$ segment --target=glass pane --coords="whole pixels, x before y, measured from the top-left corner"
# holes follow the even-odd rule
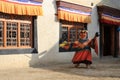
[[[0,47],[3,47],[3,26],[4,26],[2,21],[0,21]]]
[[[6,34],[7,38],[7,46],[17,46],[17,29],[18,31],[17,27],[18,29],[18,24],[15,22],[7,22],[7,36]]]
[[[68,28],[66,27],[62,27],[62,39],[61,37],[62,41],[68,41]]]
[[[74,42],[76,39],[76,31],[77,33],[76,28],[71,28],[70,31],[70,42]]]
[[[30,24],[25,23],[21,23],[20,26],[20,45],[23,46],[30,46],[31,45],[30,42]]]

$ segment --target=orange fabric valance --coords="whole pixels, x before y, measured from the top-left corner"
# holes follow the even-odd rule
[[[90,23],[91,21],[91,16],[90,15],[78,14],[74,13],[61,10],[58,10],[58,19],[60,19],[70,21],[77,22]]]
[[[62,1],[57,1],[57,13],[58,19],[70,21],[75,22],[90,23],[91,21],[91,8],[89,7],[84,6],[76,4],[66,2]]]
[[[43,15],[42,6],[43,5],[26,4],[21,3],[6,1],[8,0],[0,0],[0,12],[11,14],[24,15],[29,15],[34,16],[39,15],[37,16],[42,15]]]

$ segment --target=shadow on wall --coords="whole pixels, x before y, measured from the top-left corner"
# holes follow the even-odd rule
[[[42,52],[37,54],[33,54],[30,61],[29,62],[30,67],[36,68],[40,68],[50,70],[52,71],[64,73],[74,75],[80,75],[94,77],[92,76],[97,77],[101,76],[104,77],[109,77],[107,76],[111,77],[109,76],[114,77],[120,77],[119,75],[114,75],[114,71],[111,75],[111,72],[109,72],[109,69],[114,68],[112,69],[116,69],[120,67],[120,65],[117,64],[117,67],[116,64],[111,64],[113,63],[110,61],[109,62],[111,63],[106,62],[105,64],[104,60],[102,63],[101,60],[94,58],[94,62],[93,60],[94,63],[92,64],[92,68],[88,70],[89,69],[84,68],[84,65],[81,66],[83,67],[78,68],[74,68],[72,63],[70,59],[72,58],[73,54],[68,52],[64,53],[58,53],[58,43],[57,43],[48,51],[46,50]],[[104,0],[99,3],[98,4],[104,3],[105,2]],[[55,7],[56,10],[55,2],[54,0],[53,3]],[[105,74],[104,76],[105,72],[107,72],[106,75]],[[64,55],[68,55],[69,56],[64,56]],[[117,61],[113,62],[115,63]]]
[[[56,42],[52,48],[51,46],[51,50],[50,48],[48,52],[48,50],[44,50],[43,52],[37,54],[33,54],[31,59],[29,63],[31,67],[32,65],[32,67],[37,65],[41,65],[44,64],[42,65],[47,64],[58,64],[56,62],[60,63],[67,62],[71,62],[71,60],[70,60],[73,55],[71,52],[59,53],[59,47],[58,49],[59,42],[58,40],[57,44]],[[55,10],[57,13],[56,0],[52,0],[54,1],[52,3]],[[56,18],[56,14],[55,17],[54,21],[57,22],[58,20]]]
[[[65,63],[71,63],[71,59],[73,55],[71,52],[61,52],[60,54],[58,47],[59,44],[57,43],[48,51],[46,50],[40,53],[36,54],[32,54],[32,55],[31,59],[29,63],[30,67],[36,67],[48,65],[55,65]]]

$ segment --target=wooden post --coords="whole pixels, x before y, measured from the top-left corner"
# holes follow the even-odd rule
[[[113,25],[111,28],[111,32],[110,30],[111,34],[110,33],[111,37],[111,44],[110,42],[111,45],[111,49],[110,47],[111,50],[110,51],[113,56],[115,56],[115,29]]]

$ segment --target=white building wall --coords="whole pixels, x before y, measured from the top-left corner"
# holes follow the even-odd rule
[[[71,63],[72,63],[71,60],[74,54],[74,52],[59,52],[59,32],[60,26],[59,21],[58,21],[56,16],[55,15],[57,9],[56,8],[55,0],[43,0],[43,16],[39,16],[37,20],[37,24],[38,44],[38,54],[18,54],[20,55],[15,54],[9,55],[10,54],[4,55],[0,55],[0,69],[16,68],[27,67],[31,66],[32,68],[35,65],[55,64],[70,62]],[[109,5],[115,8],[119,8],[120,10],[120,4],[119,6],[120,0],[83,0],[85,1],[79,2],[81,3],[81,5],[91,6],[91,2],[93,2],[92,11],[92,21],[88,26],[89,37],[92,39],[95,33],[95,32],[99,32],[99,24],[97,20],[98,20],[97,15],[96,8],[96,4],[104,4]],[[94,50],[93,53],[94,55]],[[74,2],[75,0],[73,0]],[[114,1],[114,5],[113,2]]]
[[[38,44],[39,58],[40,56],[39,61],[39,63],[51,63],[55,62],[56,63],[69,61],[70,62],[73,55],[73,52],[69,52],[63,53],[64,52],[59,53],[59,32],[60,28],[59,24],[60,26],[58,19],[57,21],[57,17],[55,15],[57,11],[56,5],[56,1],[54,0],[44,0],[43,5],[43,10],[44,14],[43,12],[44,15],[39,17],[38,20],[38,35],[39,33],[38,38]]]
[[[39,33],[38,37],[38,41],[39,49],[38,47],[40,58],[39,59],[39,63],[43,64],[44,63],[58,63],[71,62],[71,60],[74,54],[74,52],[59,52],[59,36],[60,26],[59,21],[58,21],[56,16],[55,15],[57,9],[56,8],[56,1],[54,0],[48,1],[50,0],[44,0],[43,4],[44,16],[40,16],[38,19],[38,27],[39,25],[38,30],[39,30],[38,35]],[[89,37],[94,37],[95,32],[98,32],[99,30],[99,26],[97,21],[97,17],[96,8],[94,8],[94,6],[91,6],[92,1],[86,0],[87,1],[82,1],[82,2],[79,0],[64,0],[62,1],[67,1],[75,3],[86,6],[91,7],[93,7],[92,18],[92,23],[88,24],[88,28],[90,35],[89,33]],[[94,4],[98,3],[94,1]],[[41,55],[43,57],[40,57]],[[93,30],[94,28],[94,32]]]

